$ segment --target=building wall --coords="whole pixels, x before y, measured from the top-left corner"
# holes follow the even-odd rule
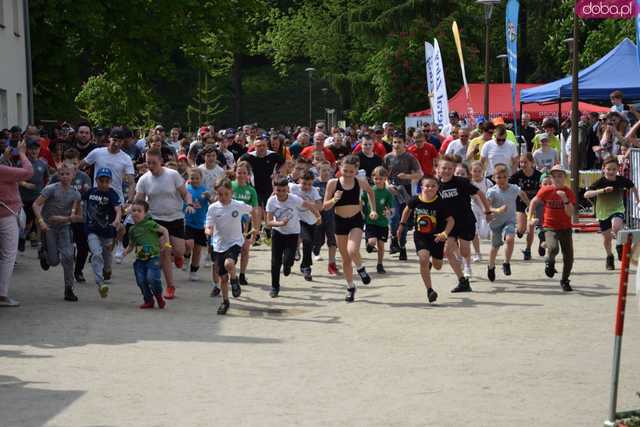
[[[27,76],[23,0],[0,0],[0,59],[0,108],[0,129],[17,125],[24,129],[28,121],[27,98]]]

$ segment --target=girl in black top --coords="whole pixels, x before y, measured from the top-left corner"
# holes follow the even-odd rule
[[[366,178],[357,176],[359,161],[356,156],[350,155],[343,159],[340,167],[341,177],[332,179],[327,184],[324,201],[323,209],[327,210],[335,208],[335,230],[337,245],[341,255],[344,274],[347,281],[348,292],[345,298],[346,302],[353,302],[356,288],[353,282],[353,276],[352,261],[364,285],[369,284],[371,280],[362,263],[359,250],[363,232],[362,206],[360,202],[360,190],[364,191],[368,194],[370,206],[376,206],[374,194]],[[373,220],[377,219],[377,213],[373,209],[369,216]]]
[[[510,177],[509,183],[517,185],[526,193],[530,200],[534,198],[540,187],[540,181],[542,174],[540,171],[534,168],[534,159],[530,152],[520,156],[519,163],[520,169]],[[531,247],[533,242],[535,225],[532,223],[528,224],[526,211],[527,205],[518,198],[516,205],[517,234],[520,239],[527,232],[526,249],[522,251],[525,262],[531,259]]]

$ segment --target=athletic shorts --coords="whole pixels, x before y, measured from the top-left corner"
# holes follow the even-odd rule
[[[172,221],[165,221],[153,219],[157,224],[165,227],[168,231],[169,236],[181,239],[185,239],[185,232],[184,219],[180,219]]]
[[[491,243],[493,248],[498,248],[502,246],[504,242],[504,237],[516,234],[516,228],[515,224],[511,222],[507,222],[500,225],[496,227],[490,226],[492,232]]]
[[[335,217],[335,235],[348,235],[351,230],[355,228],[364,229],[364,222],[361,211],[357,213],[357,214],[351,217],[347,218],[343,218],[336,214]]]
[[[271,195],[273,194],[272,191],[270,192],[257,192],[258,204],[259,207],[265,208],[268,200]]]
[[[185,228],[185,240],[193,240],[197,245],[202,246],[207,246],[208,239],[203,229],[199,229],[193,228],[187,225]]]
[[[476,228],[475,223],[469,223],[465,224],[456,222],[454,227],[449,236],[458,239],[467,241],[471,241],[475,238],[476,232]]]
[[[434,234],[425,234],[417,232],[414,232],[414,242],[417,253],[422,250],[427,250],[430,254],[433,259],[443,260],[445,242],[436,242]]]
[[[223,252],[217,252],[213,251],[211,256],[212,262],[214,262],[218,271],[219,276],[223,276],[228,274],[224,264],[226,259],[232,259],[236,264],[242,248],[238,245],[234,245]]]
[[[624,222],[625,218],[624,214],[620,213],[615,213],[610,216],[604,220],[600,221],[599,220],[599,225],[601,232],[603,232],[611,229],[612,227],[612,222],[614,218],[619,218]]]
[[[373,224],[366,224],[365,233],[365,237],[367,240],[373,238],[383,242],[387,242],[389,233],[389,227],[384,227]]]
[[[527,208],[527,206],[524,202],[523,203],[519,197],[518,197],[516,201],[516,212],[525,213]]]

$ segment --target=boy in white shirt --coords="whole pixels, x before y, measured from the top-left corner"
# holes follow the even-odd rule
[[[205,163],[197,167],[202,171],[203,177],[203,184],[207,191],[212,192],[219,177],[225,175],[224,169],[218,164],[217,157],[217,152],[214,147],[210,145],[201,150],[205,160]]]
[[[312,281],[311,269],[312,263],[312,253],[316,224],[319,219],[319,211],[322,207],[321,202],[321,197],[317,188],[312,186],[315,177],[311,171],[307,171],[301,178],[299,184],[290,183],[289,187],[291,194],[296,195],[307,201],[314,203],[315,209],[299,208],[300,224],[300,237],[302,241],[303,249],[302,261],[300,267],[306,281]]]

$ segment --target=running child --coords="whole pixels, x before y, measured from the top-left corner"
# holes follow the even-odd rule
[[[514,247],[514,238],[516,231],[516,202],[519,197],[527,206],[529,203],[529,199],[526,193],[521,190],[519,186],[509,183],[509,170],[506,165],[498,163],[494,166],[493,175],[496,184],[488,189],[486,196],[491,204],[491,210],[494,214],[493,220],[490,222],[490,226],[492,234],[492,243],[491,247],[487,273],[488,277],[491,282],[495,281],[495,263],[498,251],[501,246],[506,242],[505,255],[505,259],[502,268],[505,276],[511,276],[511,268],[510,263]]]
[[[287,178],[279,178],[274,184],[274,190],[275,194],[269,197],[265,208],[267,215],[267,226],[272,228],[271,255],[271,286],[270,296],[274,298],[278,297],[280,289],[280,273],[281,267],[284,277],[289,276],[293,265],[301,227],[300,220],[299,208],[314,209],[316,205],[293,194],[289,194],[289,183]]]
[[[160,263],[161,241],[162,236],[163,246],[170,251],[172,247],[170,242],[168,230],[153,220],[149,214],[149,204],[143,200],[135,200],[130,207],[130,213],[133,224],[129,229],[128,235],[129,243],[124,252],[124,257],[134,250],[137,255],[133,265],[137,285],[140,289],[143,297],[143,304],[138,307],[142,309],[151,309],[155,307],[154,296],[159,308],[162,309],[166,306],[166,302],[162,295],[161,267]]]
[[[303,251],[302,260],[300,267],[306,281],[312,281],[312,251],[316,224],[319,220],[320,216],[318,212],[321,208],[321,197],[317,189],[313,187],[314,175],[308,170],[299,180],[299,184],[291,183],[289,185],[291,194],[295,195],[312,204],[313,208],[298,208],[300,220],[300,237],[302,241]]]
[[[48,168],[46,161],[40,159],[40,142],[35,139],[29,139],[26,145],[27,149],[26,155],[31,163],[33,170],[33,175],[28,180],[19,182],[19,188],[20,196],[26,216],[26,224],[25,229],[21,231],[18,244],[18,250],[22,253],[25,249],[25,243],[27,237],[31,240],[31,247],[38,247],[37,233],[30,231],[34,230],[35,222],[35,218],[33,210],[33,204],[47,183],[49,177]]]
[[[472,277],[471,260],[472,262],[470,251],[468,256],[463,256],[459,255],[460,251],[458,246],[455,256],[459,259],[462,264],[463,268],[463,274],[467,279]],[[470,180],[470,171],[468,165],[465,163],[457,162],[454,172],[454,176]],[[457,160],[461,160],[456,156],[454,154],[453,158]],[[476,233],[477,236],[477,230]]]
[[[618,175],[619,167],[619,163],[616,157],[611,156],[604,160],[602,165],[603,173],[603,177],[591,185],[584,195],[587,198],[596,198],[595,211],[599,223],[606,255],[606,270],[615,270],[614,259],[612,251],[612,241],[616,239],[617,233],[623,228],[625,219],[625,208],[624,199],[626,190],[633,192],[637,204],[640,201],[637,189],[632,181],[622,176]],[[618,260],[620,260],[622,255],[622,245],[616,245]]]
[[[71,226],[72,222],[82,222],[82,215],[80,203],[81,199],[80,193],[70,185],[77,170],[69,163],[63,162],[58,169],[58,182],[46,186],[33,203],[34,214],[42,234],[43,243],[38,253],[41,267],[45,270],[62,263],[65,281],[64,300],[74,302],[79,300],[73,291],[74,279],[73,273],[74,261],[74,251]]]
[[[186,253],[191,256],[184,255],[186,259],[191,259],[189,269],[189,280],[194,281],[199,281],[198,272],[200,265],[202,250],[207,248],[207,237],[205,234],[205,222],[211,194],[203,184],[203,177],[202,170],[198,168],[191,168],[188,170],[189,180],[186,186],[186,190],[190,193],[193,206],[193,212],[190,212],[185,209],[185,239]]]
[[[245,203],[255,209],[258,209],[258,198],[256,190],[250,183],[250,179],[252,172],[250,163],[246,161],[241,161],[236,164],[235,178],[232,182],[233,196],[234,199]],[[243,215],[243,231],[246,238],[240,254],[240,266],[239,283],[241,286],[248,285],[246,278],[246,272],[248,264],[250,251],[253,244],[254,240],[248,237],[253,236],[252,229],[252,224],[250,215]]]
[[[337,248],[335,233],[335,213],[333,208],[327,209],[323,208],[320,213],[321,217],[321,221],[316,226],[316,231],[314,239],[314,246],[313,250],[315,262],[322,260],[320,251],[326,240],[328,251],[328,264],[327,268],[330,275],[336,275],[338,271],[335,259]],[[319,177],[314,181],[313,186],[317,188],[323,201],[324,199],[328,182],[333,176],[333,170],[329,162],[325,161],[318,164]]]
[[[365,227],[366,251],[371,254],[377,248],[377,263],[376,270],[378,274],[386,274],[383,264],[385,245],[388,239],[389,231],[389,220],[388,218],[391,214],[391,210],[394,206],[394,197],[386,187],[386,182],[388,178],[388,172],[383,166],[378,166],[373,170],[372,175],[374,183],[373,191],[376,203],[376,208],[377,218],[375,221],[369,218],[371,210],[366,193],[362,193],[361,198],[364,207]]]
[[[110,278],[108,274],[105,279],[105,272],[110,272],[112,268],[112,251],[117,229],[120,225],[121,213],[121,205],[119,195],[111,188],[112,174],[111,170],[107,168],[101,168],[96,173],[96,186],[83,195],[85,202],[85,223],[89,249],[91,253],[90,261],[100,296],[105,299],[108,295],[109,287],[107,283]]]
[[[484,208],[477,198],[473,198],[471,201],[473,214],[476,220],[476,233],[472,242],[474,250],[474,254],[471,258],[473,262],[479,262],[482,258],[480,247],[480,239],[488,239],[490,236],[490,229],[484,213]],[[492,181],[485,177],[484,170],[481,161],[473,161],[470,166],[470,181],[481,193],[486,195],[487,190],[495,184]]]
[[[534,160],[531,153],[527,153],[520,156],[519,161],[519,170],[512,175],[509,179],[509,183],[517,185],[520,189],[526,193],[530,201],[536,195],[540,187],[542,173],[534,167]],[[526,248],[522,251],[524,260],[525,261],[531,260],[531,247],[533,243],[535,226],[527,222],[527,216],[526,212],[527,206],[524,201],[518,198],[516,207],[517,235],[519,239],[526,234]],[[540,244],[538,251],[540,254]]]
[[[430,271],[432,265],[434,269],[441,270],[444,254],[444,247],[450,233],[454,227],[454,219],[449,210],[449,205],[438,195],[438,180],[431,176],[424,176],[421,181],[421,194],[412,198],[404,209],[399,226],[398,235],[406,225],[410,214],[413,213],[415,226],[414,235],[414,242],[419,260],[421,277],[426,288],[428,301],[432,303],[437,300],[438,294],[432,287]]]
[[[251,214],[253,221],[253,239],[258,234],[258,217],[256,209],[245,203],[233,199],[233,190],[231,182],[227,177],[220,177],[216,184],[215,189],[218,200],[209,206],[205,226],[205,233],[211,237],[211,243],[213,250],[212,260],[218,272],[223,300],[216,313],[222,315],[226,314],[229,308],[229,284],[231,284],[233,298],[238,298],[241,294],[241,289],[236,272],[236,264],[245,240],[243,232],[242,218],[243,214]]]

